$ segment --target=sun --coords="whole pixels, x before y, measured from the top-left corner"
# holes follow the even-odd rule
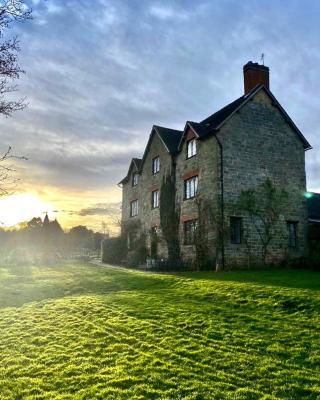
[[[42,217],[44,212],[48,212],[49,216],[54,216],[54,207],[49,203],[43,201],[36,195],[32,193],[21,193],[7,196],[0,198],[0,226],[5,227],[10,227],[15,225],[21,222],[26,221],[34,217]]]

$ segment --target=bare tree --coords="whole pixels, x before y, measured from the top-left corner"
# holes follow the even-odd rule
[[[8,195],[12,193],[15,189],[16,185],[19,180],[15,175],[15,167],[9,162],[13,159],[27,160],[27,158],[22,156],[17,156],[11,153],[13,152],[10,146],[5,153],[0,157],[0,196]]]
[[[25,99],[21,98],[17,100],[11,100],[7,98],[8,94],[17,91],[17,86],[11,82],[18,79],[24,72],[18,64],[18,54],[20,50],[20,45],[17,36],[9,38],[4,38],[4,32],[11,27],[14,22],[23,22],[31,18],[31,14],[32,10],[27,6],[23,0],[5,0],[0,3],[0,113],[7,117],[11,116],[13,112],[25,108]],[[10,163],[11,159],[26,159],[26,158],[13,155],[11,147],[0,157],[0,196],[6,195],[12,193],[18,180],[15,176],[15,169]]]
[[[3,40],[0,44],[0,113],[8,117],[15,111],[23,109],[25,106],[25,99],[11,100],[7,100],[7,94],[16,91],[18,87],[11,82],[18,79],[24,72],[18,64],[18,54],[20,50],[20,44],[17,36],[11,37],[13,38],[4,39],[4,31],[11,27],[12,23],[17,22],[22,22],[31,18],[31,14],[32,10],[27,7],[23,0],[7,0],[0,3],[0,40]]]

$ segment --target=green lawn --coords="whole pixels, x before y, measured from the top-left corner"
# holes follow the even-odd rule
[[[240,399],[320,399],[320,345],[319,334],[320,292],[319,273],[293,270],[221,273],[188,273],[176,275],[155,274],[72,263],[54,267],[0,268],[0,399],[56,400],[79,399],[183,399],[187,400]]]

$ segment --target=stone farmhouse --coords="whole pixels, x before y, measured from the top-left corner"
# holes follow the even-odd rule
[[[144,236],[149,253],[153,257],[168,258],[168,239],[164,238],[160,212],[165,212],[166,208],[174,207],[178,217],[178,240],[182,259],[194,259],[197,251],[195,239],[206,242],[210,258],[224,266],[245,264],[249,256],[259,258],[263,250],[258,231],[249,215],[236,209],[235,204],[242,190],[258,188],[268,177],[276,187],[284,189],[290,194],[275,229],[275,235],[270,244],[268,252],[268,262],[278,262],[286,258],[301,258],[307,253],[307,238],[308,220],[306,198],[305,151],[312,147],[271,92],[269,86],[269,68],[250,61],[243,67],[244,85],[244,94],[233,102],[199,122],[187,121],[182,131],[154,125],[142,158],[132,158],[126,177],[120,182],[123,191],[122,206],[122,233],[127,236],[128,249],[133,249],[139,237]],[[174,185],[175,191],[172,203],[161,207],[161,190],[169,176]],[[153,240],[157,243],[154,247]]]

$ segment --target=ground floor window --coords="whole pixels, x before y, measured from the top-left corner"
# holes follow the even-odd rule
[[[230,240],[232,244],[241,244],[242,236],[242,218],[240,217],[230,217]]]
[[[197,220],[195,219],[187,221],[184,222],[184,244],[193,244],[195,243],[195,239],[197,226]]]
[[[298,247],[297,246],[297,222],[289,221],[287,221],[288,240],[288,246],[292,248]]]

